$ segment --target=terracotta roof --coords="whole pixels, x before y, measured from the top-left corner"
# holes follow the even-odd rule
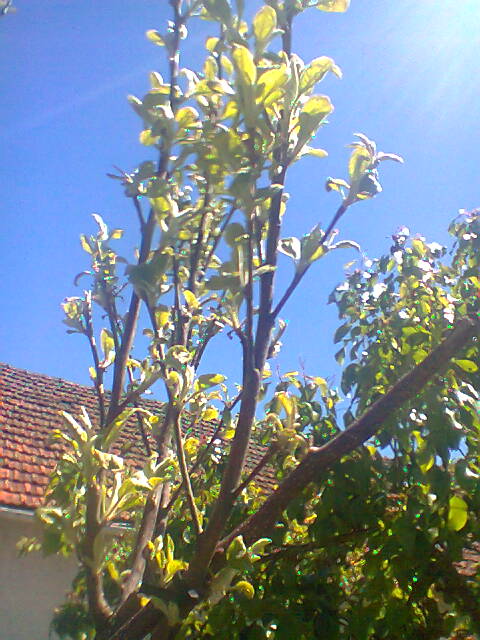
[[[28,509],[34,509],[40,505],[51,473],[63,450],[62,443],[51,438],[53,430],[62,429],[63,421],[59,412],[63,410],[78,416],[81,406],[85,407],[93,421],[98,414],[94,389],[61,379],[31,372],[0,363],[0,505]],[[134,442],[126,456],[135,465],[140,467],[146,455],[135,417],[127,425],[124,441]],[[214,434],[215,424],[206,422],[201,424],[201,434],[197,426],[185,426],[198,437],[210,438]],[[249,452],[248,461],[250,468],[258,463],[264,451],[262,447],[253,445]],[[141,405],[155,413],[161,413],[162,402],[146,399]],[[273,476],[267,472],[262,478],[262,484],[272,488],[274,482]]]

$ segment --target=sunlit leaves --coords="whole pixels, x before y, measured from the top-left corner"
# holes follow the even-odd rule
[[[320,95],[314,95],[307,99],[307,101],[303,104],[302,109],[298,117],[298,123],[295,128],[295,132],[297,136],[297,141],[292,154],[293,158],[312,137],[316,132],[320,125],[333,110],[333,106],[328,96]]]
[[[305,67],[301,73],[300,78],[299,89],[301,93],[307,93],[313,89],[325,76],[328,72],[332,72],[339,77],[341,77],[341,71],[332,59],[326,56],[322,56],[313,60],[310,64]]]

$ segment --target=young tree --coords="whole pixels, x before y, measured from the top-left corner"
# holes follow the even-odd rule
[[[306,63],[291,51],[294,18],[306,10],[346,12],[350,0],[268,0],[247,23],[242,0],[170,0],[172,16],[165,33],[149,30],[147,37],[167,52],[169,77],[151,73],[151,89],[143,99],[129,98],[143,122],[142,143],[158,149],[158,162],[146,161],[130,173],[116,175],[133,207],[139,230],[137,261],[119,274],[120,259],[112,245],[123,234],[95,216],[99,233],[80,238],[91,261],[90,290],[63,303],[68,326],[86,337],[94,360],[91,373],[98,400],[98,416],[64,414],[66,431],[57,434],[69,447],[50,483],[47,505],[38,514],[45,527],[44,549],[76,553],[81,569],[75,584],[75,596],[57,614],[55,627],[64,637],[108,639],[239,638],[406,638],[438,638],[462,623],[480,633],[476,586],[454,570],[464,548],[479,535],[477,344],[479,218],[466,215],[451,227],[458,243],[450,263],[442,246],[399,232],[389,255],[355,270],[332,295],[343,321],[334,338],[343,344],[336,359],[346,361],[341,388],[351,401],[340,422],[335,411],[339,396],[322,378],[289,372],[268,395],[269,360],[275,358],[285,326],[280,315],[313,263],[332,251],[358,245],[336,239],[336,226],[350,207],[381,192],[377,168],[385,160],[402,161],[397,155],[380,152],[369,138],[357,133],[348,166],[348,180],[328,178],[326,188],[340,194],[340,205],[325,230],[318,226],[301,237],[282,237],[282,218],[289,214],[285,186],[289,168],[304,155],[325,156],[326,152],[309,144],[333,109],[330,99],[315,89],[328,73],[341,74],[333,59],[323,56]],[[220,372],[198,375],[198,367],[219,334],[227,332],[239,341],[242,352],[242,378],[235,396]],[[191,22],[201,17],[213,26],[201,72],[180,68],[180,48]],[[142,472],[126,463],[116,448],[128,421],[137,420],[147,447],[148,462]],[[162,416],[152,415],[141,396],[156,383],[164,386],[165,402]],[[276,286],[279,252],[291,257],[294,275],[285,291]],[[214,435],[207,441],[186,435],[181,426],[214,420]],[[264,444],[264,456],[255,468],[244,466],[251,441]],[[148,346],[142,358],[133,354],[138,325],[145,321]],[[262,475],[268,467],[277,485],[262,492]],[[105,392],[105,375],[112,369],[111,393]],[[100,329],[100,351],[95,333],[103,318],[108,326]]]

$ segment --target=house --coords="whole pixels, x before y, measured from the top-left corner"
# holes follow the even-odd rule
[[[62,446],[58,440],[53,442],[51,436],[54,429],[62,428],[61,409],[76,415],[83,405],[94,419],[96,412],[96,397],[93,388],[0,364],[0,640],[47,640],[49,636],[49,625],[54,607],[62,602],[76,571],[74,559],[55,556],[44,558],[35,553],[19,559],[15,545],[22,536],[32,537],[37,531],[34,516],[35,509],[41,505],[49,477],[62,451]],[[147,445],[134,418],[127,425],[125,439],[133,443],[127,457],[140,466],[145,458]],[[472,549],[465,551],[463,562],[459,563],[458,570],[465,575],[474,575],[480,562],[480,545],[473,545]],[[185,425],[197,436],[216,438],[215,423],[203,423],[199,434],[198,427]],[[248,463],[251,468],[260,461],[263,453],[261,446],[253,445],[249,452]],[[160,412],[163,404],[154,400],[144,400],[141,404],[153,412]],[[268,472],[262,476],[262,483],[267,490],[273,488],[273,478]]]

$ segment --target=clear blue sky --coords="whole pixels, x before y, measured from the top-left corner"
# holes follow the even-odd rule
[[[117,184],[104,176],[115,164],[130,171],[149,154],[137,141],[141,123],[125,101],[129,92],[141,96],[148,90],[148,71],[163,69],[163,50],[150,44],[143,35],[148,28],[162,29],[169,14],[166,0],[50,0],[46,2],[17,1],[18,12],[0,19],[2,95],[0,106],[1,200],[1,251],[2,297],[0,330],[0,361],[80,382],[88,382],[88,350],[81,337],[66,335],[59,304],[65,296],[77,294],[71,279],[88,265],[78,242],[79,233],[95,231],[90,214],[98,211],[112,228],[134,224],[131,204],[124,198]],[[318,90],[329,94],[336,108],[328,124],[318,135],[315,144],[330,151],[327,160],[309,160],[296,165],[287,186],[292,196],[284,235],[301,235],[319,221],[329,222],[338,203],[335,195],[323,191],[326,176],[345,177],[349,143],[357,130],[376,140],[382,150],[403,154],[406,164],[382,164],[383,193],[372,201],[355,206],[341,224],[341,237],[355,239],[372,258],[388,250],[390,234],[401,224],[440,242],[446,241],[446,226],[459,209],[480,206],[478,145],[480,113],[478,71],[480,44],[480,8],[477,0],[353,0],[348,14],[328,15],[311,9],[298,22],[293,49],[307,61],[322,54],[332,56],[345,72],[343,80],[329,79]],[[335,371],[331,336],[336,324],[334,308],[324,306],[329,292],[343,277],[343,264],[356,257],[345,251],[319,262],[307,277],[304,285],[283,313],[290,323],[280,363],[283,370],[295,369],[301,356],[309,373],[326,376]],[[194,66],[205,37],[197,21],[183,64]],[[206,368],[212,370],[226,361],[224,344],[211,355]]]

